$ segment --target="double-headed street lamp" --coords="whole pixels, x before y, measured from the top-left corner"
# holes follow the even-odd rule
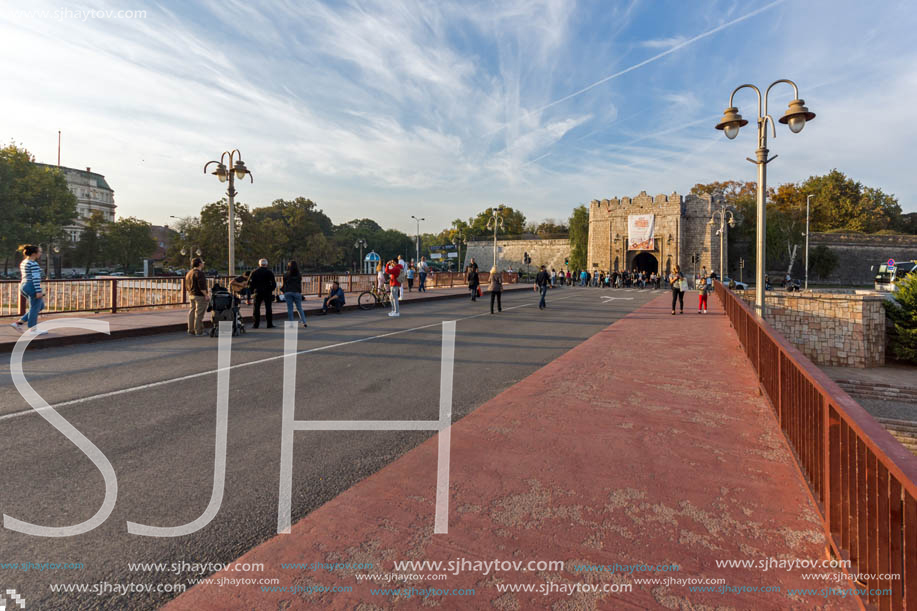
[[[465,236],[460,230],[453,235],[452,242],[457,248],[457,256],[456,269],[458,272],[462,262],[461,255],[461,246],[465,237]]]
[[[234,251],[235,239],[235,229],[234,198],[237,193],[234,188],[234,177],[243,180],[247,174],[253,184],[253,176],[247,168],[241,158],[241,153],[237,148],[230,152],[223,152],[220,161],[208,161],[203,168],[206,175],[209,164],[218,164],[216,170],[211,173],[219,178],[219,182],[229,182],[227,193],[229,201],[228,208],[228,264],[229,268],[228,272],[230,276],[235,276],[235,255]],[[228,166],[223,162],[228,155]]]
[[[420,222],[426,219],[422,217],[419,218],[413,215],[410,217],[415,220],[417,224],[416,237],[415,242],[416,250],[416,254],[415,263],[419,261],[420,257],[419,252],[420,241],[419,228]]]
[[[788,125],[792,133],[799,133],[804,127],[807,121],[814,119],[815,115],[806,108],[803,100],[799,98],[797,85],[789,79],[780,79],[769,85],[763,97],[763,114],[761,92],[755,85],[747,84],[737,87],[730,96],[729,106],[725,111],[722,120],[716,125],[716,129],[723,130],[728,139],[735,139],[740,128],[748,123],[739,113],[733,102],[734,94],[744,88],[754,89],[758,97],[758,147],[756,151],[757,160],[747,159],[758,166],[757,199],[756,255],[755,299],[755,310],[760,317],[765,318],[765,290],[764,283],[765,267],[766,165],[777,156],[768,159],[766,126],[769,120],[775,138],[776,134],[773,118],[767,112],[768,95],[773,86],[780,83],[787,83],[793,87],[795,98],[778,122]]]
[[[494,233],[493,250],[493,266],[496,267],[497,257],[497,235],[498,229],[502,229],[504,226],[504,219],[502,213],[504,209],[504,205],[500,205],[497,209],[493,210],[492,216],[488,221],[486,227],[488,230],[492,229]]]
[[[362,238],[358,238],[354,244],[354,248],[359,248],[360,255],[359,260],[359,267],[365,274],[365,263],[363,260],[363,249],[368,245],[366,240]]]
[[[713,225],[718,214],[720,218],[720,226],[716,233],[720,238],[720,249],[719,256],[720,260],[719,271],[719,278],[722,283],[724,276],[724,257],[725,253],[724,244],[724,239],[727,223],[730,228],[734,228],[736,224],[734,212],[736,210],[731,206],[723,204],[720,210],[714,212],[707,224]]]

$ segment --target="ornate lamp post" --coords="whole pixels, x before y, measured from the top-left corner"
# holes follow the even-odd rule
[[[716,125],[716,129],[722,130],[728,139],[735,139],[740,128],[748,123],[739,113],[733,102],[734,94],[744,88],[754,89],[758,97],[758,115],[757,119],[758,137],[757,160],[747,159],[758,166],[757,197],[755,307],[756,313],[763,318],[765,317],[764,277],[765,273],[765,243],[766,165],[776,157],[768,158],[766,126],[769,121],[775,138],[776,134],[773,118],[767,113],[768,96],[772,86],[781,83],[787,83],[793,87],[795,99],[791,101],[788,108],[778,122],[788,125],[792,133],[799,133],[804,127],[807,121],[811,121],[815,116],[804,104],[804,100],[799,99],[797,84],[787,79],[780,79],[769,85],[763,97],[763,114],[761,92],[755,85],[747,84],[737,87],[730,96],[729,106],[725,111],[722,120]]]
[[[365,268],[366,266],[363,260],[363,249],[368,245],[365,239],[359,238],[354,244],[354,248],[359,248],[360,255],[359,260],[360,262],[360,266],[364,273],[366,272]]]
[[[724,259],[725,254],[724,239],[726,231],[726,224],[731,228],[735,227],[736,223],[734,214],[735,210],[733,207],[723,204],[720,210],[714,212],[707,224],[713,225],[718,214],[720,218],[720,226],[716,233],[720,238],[720,248],[719,257],[720,261],[719,268],[719,279],[723,282],[724,274]]]
[[[234,251],[235,239],[235,229],[234,198],[237,193],[234,187],[234,177],[243,180],[247,174],[253,184],[253,176],[247,168],[241,158],[241,153],[237,148],[230,152],[223,152],[219,161],[208,161],[203,168],[206,175],[209,164],[217,164],[217,168],[212,173],[222,182],[229,182],[227,193],[229,201],[228,208],[228,272],[230,276],[235,276],[235,255]],[[228,155],[228,166],[223,162]]]
[[[419,232],[419,228],[420,222],[426,219],[422,217],[419,218],[413,215],[410,217],[415,220],[417,224],[416,236],[415,240],[416,252],[415,263],[419,261],[420,257],[419,252],[420,241]]]
[[[496,267],[497,257],[497,232],[504,227],[504,220],[502,213],[505,206],[501,205],[493,212],[491,217],[488,221],[486,227],[488,230],[492,229],[494,233],[493,250],[493,266]]]

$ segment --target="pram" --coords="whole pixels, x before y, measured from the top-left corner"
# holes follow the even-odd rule
[[[218,332],[219,321],[228,321],[233,323],[232,334],[234,336],[245,333],[245,328],[241,318],[240,305],[240,299],[225,289],[215,286],[212,292],[208,310],[212,312],[211,319],[210,337],[215,337]]]

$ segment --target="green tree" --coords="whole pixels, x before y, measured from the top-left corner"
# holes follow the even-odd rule
[[[534,233],[541,237],[562,235],[569,233],[569,228],[565,225],[552,219],[548,219],[536,226]]]
[[[586,269],[588,245],[589,221],[589,212],[584,204],[574,209],[568,223],[571,252],[569,264],[570,269],[575,270],[581,270]]]
[[[899,282],[894,296],[896,301],[885,300],[886,313],[893,323],[894,329],[890,337],[891,348],[896,356],[900,359],[917,363],[917,273],[912,273]]]
[[[75,197],[69,189],[62,173],[56,169],[35,165],[33,156],[25,149],[12,143],[0,149],[0,235],[0,246],[6,266],[11,258],[16,261],[16,248],[23,243],[47,244],[52,241],[60,242],[65,235],[63,227],[72,223],[77,216]]]
[[[493,216],[496,209],[499,215],[503,218],[503,228],[498,234],[498,239],[500,234],[505,235],[517,235],[521,234],[525,231],[526,219],[523,213],[508,206],[504,206],[496,208],[488,208],[473,218],[469,219],[466,237],[480,237],[493,235],[493,229],[488,230],[486,226]]]
[[[787,207],[792,206],[804,216],[805,212],[805,200],[807,195],[814,195],[811,204],[810,227],[813,232],[842,231],[873,233],[883,230],[898,229],[903,226],[902,211],[895,197],[885,193],[880,189],[866,186],[848,177],[836,169],[822,176],[812,176],[787,192],[793,195],[792,199],[784,203]]]
[[[123,271],[128,272],[139,265],[142,258],[149,256],[156,249],[156,243],[151,234],[151,223],[132,217],[126,217],[112,223],[108,224],[104,233],[104,249],[109,261],[116,263],[121,266]]]
[[[80,240],[75,246],[73,254],[74,261],[84,266],[86,275],[90,274],[90,269],[93,264],[99,263],[104,251],[104,242],[108,223],[101,212],[96,210],[92,212],[89,218],[85,221],[85,225],[80,235]]]

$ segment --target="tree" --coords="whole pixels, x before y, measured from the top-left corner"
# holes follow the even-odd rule
[[[837,266],[839,261],[838,257],[831,249],[824,245],[819,245],[810,251],[809,260],[809,269],[820,279],[827,279]]]
[[[581,205],[574,209],[569,221],[569,236],[571,248],[571,252],[569,264],[570,269],[577,270],[581,270],[586,269],[588,245],[589,221],[589,212],[585,205]]]
[[[104,242],[108,224],[101,211],[93,211],[89,219],[87,219],[73,254],[75,262],[85,265],[85,274],[89,275],[92,264],[99,263],[104,251]]]
[[[569,230],[567,226],[559,222],[552,219],[548,219],[536,226],[534,233],[541,237],[552,236],[563,234],[568,234]]]
[[[810,227],[813,232],[840,230],[854,232],[874,233],[882,230],[899,229],[903,227],[902,210],[895,197],[877,188],[868,187],[848,177],[836,169],[832,169],[827,175],[810,177],[788,192],[792,194],[792,199],[787,199],[784,205],[794,207],[805,215],[805,200],[807,195],[814,195],[811,204]]]
[[[518,235],[524,232],[526,223],[526,219],[524,214],[508,206],[503,206],[496,209],[504,222],[502,230],[498,233],[505,235]],[[491,219],[494,214],[495,209],[491,207],[480,213],[476,217],[469,219],[466,237],[476,236],[474,237],[493,236],[493,229],[487,229],[487,224]]]
[[[0,149],[0,237],[0,243],[6,266],[20,244],[27,243],[47,244],[64,237],[63,227],[72,223],[77,216],[76,198],[70,190],[62,173],[55,168],[48,168],[36,165],[33,157],[26,149],[12,144]]]
[[[128,272],[144,258],[152,254],[156,247],[156,243],[151,234],[151,223],[132,217],[126,217],[109,224],[106,228],[104,235],[104,247],[108,260],[120,265],[123,271]]]
[[[886,308],[887,315],[893,323],[894,329],[890,336],[890,344],[895,355],[900,359],[917,363],[917,273],[912,273],[898,283],[894,301],[887,300],[883,302]]]

